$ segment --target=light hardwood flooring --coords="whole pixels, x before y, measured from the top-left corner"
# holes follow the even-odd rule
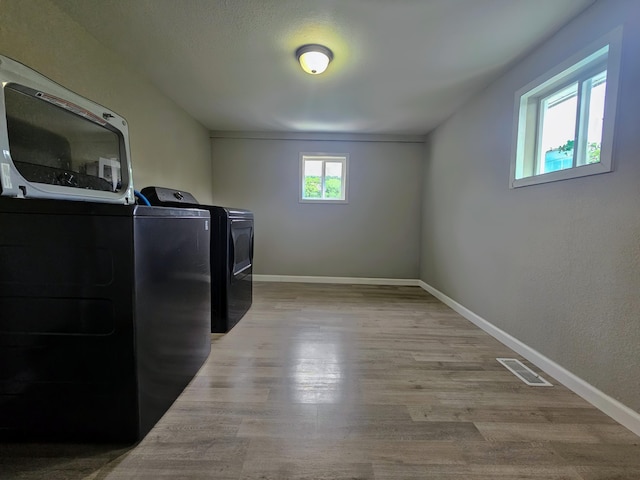
[[[255,283],[253,306],[245,318],[229,334],[213,336],[211,357],[177,401],[142,442],[133,447],[101,445],[0,445],[0,479],[124,479],[317,480],[355,479],[576,480],[640,480],[640,439],[543,373],[554,387],[527,387],[494,359],[515,354],[418,287],[367,286]]]

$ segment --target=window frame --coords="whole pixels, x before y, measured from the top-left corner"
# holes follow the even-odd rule
[[[299,157],[299,196],[298,194],[299,203],[314,203],[337,204],[345,204],[349,203],[348,198],[348,176],[349,154],[345,153],[302,152],[300,152]],[[326,162],[342,163],[342,184],[343,198],[336,199],[328,198],[304,198],[305,176],[305,160],[319,161],[323,161],[321,180],[323,193],[324,195],[324,189],[326,173]]]
[[[513,143],[510,167],[510,189],[610,172],[613,170],[612,152],[617,101],[622,39],[622,27],[618,27],[516,92],[514,104]],[[582,165],[574,163],[572,167],[547,173],[539,173],[538,161],[541,138],[542,117],[541,117],[542,101],[577,82],[578,86],[578,104],[577,109],[574,160],[583,152],[578,151],[580,140],[585,140],[577,134],[583,131],[584,125],[579,123],[585,116],[578,113],[584,108],[582,94],[582,84],[604,70],[607,72],[604,113],[600,158],[600,162]]]

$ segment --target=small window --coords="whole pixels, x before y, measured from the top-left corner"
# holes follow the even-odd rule
[[[515,148],[511,168],[511,188],[609,172],[612,170],[612,146],[617,94],[617,83],[620,59],[621,28],[516,93],[516,136],[514,142]]]
[[[348,154],[300,153],[300,160],[301,196],[299,201],[303,202],[347,203],[347,172]]]

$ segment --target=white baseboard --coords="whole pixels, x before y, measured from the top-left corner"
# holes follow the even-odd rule
[[[532,363],[603,412],[640,437],[640,414],[603,392],[516,338],[492,324],[433,287],[419,279],[418,285],[461,315]]]
[[[342,284],[380,285],[416,286],[419,286],[419,280],[413,279],[370,278],[348,277],[303,276],[279,275],[267,275],[253,274],[252,276],[254,281],[271,282],[315,283]]]

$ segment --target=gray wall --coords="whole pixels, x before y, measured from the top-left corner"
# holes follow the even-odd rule
[[[640,411],[640,318],[640,178],[639,67],[640,35],[640,5],[637,0],[601,0],[430,135],[428,144],[393,142],[319,141],[216,138],[210,142],[207,131],[132,68],[46,0],[0,0],[0,52],[32,67],[69,88],[122,114],[130,124],[135,187],[153,184],[172,186],[193,192],[200,201],[249,208],[256,213],[256,273],[270,274],[405,278],[420,278],[635,410]],[[508,186],[514,92],[617,24],[626,22],[621,87],[614,151],[614,173],[509,191]],[[346,205],[311,205],[298,203],[298,155],[300,151],[350,153],[350,203]]]
[[[119,57],[101,45],[81,27],[47,0],[0,0],[0,53],[23,63],[70,89],[119,113],[128,120],[135,188],[157,184],[171,186],[193,192],[201,202],[211,201],[211,173],[209,132],[130,66],[123,63]]]
[[[212,138],[214,200],[218,204],[246,208],[254,211],[256,232],[255,273],[277,275],[401,278],[418,278],[420,222],[420,183],[422,163],[422,144],[372,141],[314,141],[278,139]],[[349,153],[349,203],[336,205],[299,203],[299,152]]]
[[[421,279],[634,410],[640,411],[640,206],[640,60],[640,2],[609,0],[596,3],[431,134],[425,147],[425,167],[423,185],[423,206]],[[508,188],[513,122],[514,92],[619,24],[624,24],[623,57],[614,149],[614,173],[610,173],[512,190]]]

